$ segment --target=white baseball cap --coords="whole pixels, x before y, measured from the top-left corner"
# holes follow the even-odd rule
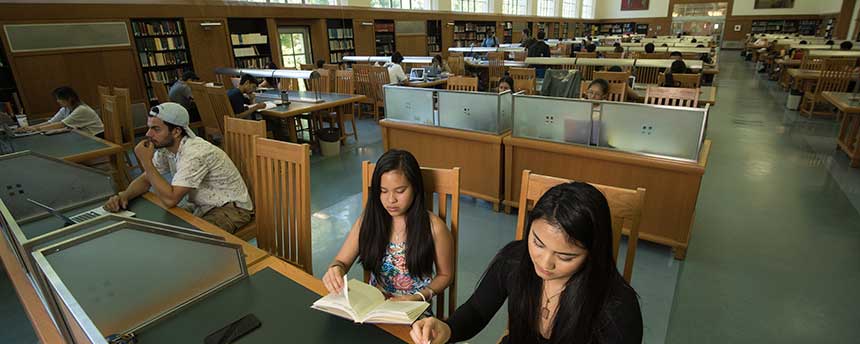
[[[188,137],[193,138],[197,136],[189,126],[189,115],[187,110],[180,104],[172,102],[166,102],[153,107],[150,110],[149,115],[160,119],[165,122],[174,125],[182,127]]]

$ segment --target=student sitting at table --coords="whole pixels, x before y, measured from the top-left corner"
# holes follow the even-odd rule
[[[852,50],[853,46],[853,43],[849,41],[845,41],[840,44],[840,50],[845,51],[847,51]]]
[[[158,198],[168,207],[177,206],[184,197],[188,196],[186,208],[195,215],[231,233],[250,222],[253,214],[253,205],[246,186],[238,170],[224,151],[199,137],[188,127],[189,119],[187,111],[180,104],[167,102],[152,108],[147,119],[148,130],[145,139],[136,145],[134,151],[143,171],[125,190],[110,198],[104,206],[107,211],[116,212],[127,208],[129,201],[147,192],[151,187]],[[173,179],[168,183],[161,174],[171,173]]]
[[[531,38],[531,33],[530,29],[526,28],[525,27],[522,31],[523,38],[522,38],[520,46],[522,48],[528,49],[532,46],[531,45],[537,42],[532,36]]]
[[[835,44],[836,43],[832,40],[829,40],[825,42],[825,45],[831,45],[831,46]]]
[[[597,78],[593,80],[589,83],[588,87],[585,93],[585,99],[592,100],[605,100],[609,92],[609,84],[606,80]]]
[[[91,135],[102,136],[104,129],[103,123],[97,113],[90,107],[81,101],[75,90],[67,86],[62,86],[53,90],[52,94],[60,108],[56,114],[50,119],[43,123],[18,129],[19,132],[44,131],[67,128],[76,129],[80,130]]]
[[[443,292],[451,283],[453,271],[452,262],[453,239],[444,221],[429,210],[431,206],[425,203],[424,183],[418,162],[411,153],[401,150],[390,150],[380,157],[373,172],[369,194],[364,211],[352,227],[343,245],[322,279],[329,292],[340,293],[344,287],[343,278],[358,257],[363,269],[371,272],[371,284],[377,287],[388,297],[400,301],[431,301],[433,296]]]
[[[498,47],[499,45],[498,40],[495,35],[494,31],[490,30],[486,33],[486,37],[482,43],[482,47]]]
[[[191,89],[187,82],[190,81],[198,81],[201,79],[192,71],[185,71],[182,75],[180,79],[175,82],[170,88],[168,92],[169,100],[172,102],[178,103],[188,110],[192,123],[200,120],[199,112],[194,102]]]
[[[672,63],[669,70],[664,73],[664,82],[663,87],[680,87],[680,83],[674,80],[673,74],[680,74],[689,73],[690,71],[682,60],[677,60]]]
[[[256,111],[265,108],[265,104],[261,103],[254,104],[255,97],[254,93],[259,85],[259,81],[254,76],[247,74],[243,74],[240,79],[239,86],[226,92],[230,102],[235,116],[241,118],[248,118]],[[246,103],[249,107],[245,107]]]
[[[619,274],[612,255],[612,237],[610,211],[607,201],[601,192],[589,184],[578,182],[572,182],[552,187],[541,197],[528,217],[524,239],[512,242],[500,250],[490,263],[473,295],[445,321],[431,317],[414,322],[410,335],[415,343],[433,343],[462,342],[477,335],[489,322],[507,299],[509,332],[499,343],[593,343],[638,344],[642,342],[643,328],[641,312],[636,292]]]
[[[395,84],[400,85],[408,83],[409,79],[400,65],[404,58],[399,51],[393,54],[390,59],[390,62],[386,63],[385,66],[388,71],[390,80],[390,84]]]
[[[258,87],[259,88],[273,88],[277,89],[278,87],[278,81],[273,77],[266,77]],[[278,69],[277,64],[276,66],[273,62],[269,62],[266,66],[265,68],[268,69]]]
[[[655,46],[654,44],[649,42],[644,45],[644,49],[645,53],[651,54],[655,52]]]
[[[669,56],[671,60],[680,61],[683,59],[683,56],[681,52],[677,51],[672,51]]]
[[[528,49],[528,57],[550,57],[550,51],[549,47],[545,42],[546,33],[543,31],[539,31],[537,35],[538,41],[531,45]]]
[[[433,58],[431,62],[431,66],[427,69],[426,73],[432,77],[438,77],[445,73],[450,73],[450,69],[446,62],[443,59],[441,55],[437,54]]]
[[[514,87],[514,81],[511,77],[506,75],[501,78],[499,82],[498,88],[498,92],[501,93],[507,91],[512,91],[513,93]]]

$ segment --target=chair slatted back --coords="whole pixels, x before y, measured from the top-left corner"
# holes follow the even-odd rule
[[[606,199],[610,210],[612,226],[613,250],[613,256],[617,259],[622,234],[626,231],[628,236],[627,249],[624,268],[622,275],[626,281],[631,282],[632,272],[638,241],[640,223],[645,202],[646,191],[643,187],[636,190],[589,183],[602,193]],[[522,179],[515,239],[520,240],[527,236],[526,225],[528,212],[538,201],[543,194],[556,185],[571,182],[571,180],[535,174],[525,169],[522,173]]]
[[[659,52],[649,53],[641,52],[637,55],[637,59],[668,59],[669,57],[669,53],[667,52]]]
[[[659,84],[659,74],[663,68],[659,67],[641,67],[637,66],[634,70],[634,74],[636,77],[636,83],[645,84]]]
[[[453,75],[465,75],[465,61],[463,55],[453,55],[448,57],[448,64],[450,71]]]
[[[227,95],[227,91],[221,86],[205,86],[205,87],[212,110],[218,121],[219,128],[222,128],[222,133],[224,132],[223,128],[225,128],[223,120],[224,116],[235,117],[232,106]]]
[[[856,63],[856,59],[846,58],[826,59],[822,65],[821,74],[815,86],[814,94],[819,95],[823,92],[847,92],[849,84],[852,80],[853,69]]]
[[[426,203],[429,207],[428,211],[433,211],[433,204],[434,194],[437,194],[436,213],[446,224],[450,218],[449,228],[453,238],[452,256],[453,272],[450,286],[446,289],[448,300],[448,314],[445,313],[445,293],[437,294],[437,316],[441,319],[445,319],[453,313],[457,305],[456,291],[457,287],[457,268],[459,221],[460,169],[457,167],[446,169],[428,168],[422,167],[421,171],[424,184]],[[362,207],[366,207],[370,191],[372,177],[375,164],[368,161],[362,161]],[[451,211],[449,217],[448,210],[448,197],[451,197]],[[369,278],[369,272],[365,270],[365,280]]]
[[[192,96],[195,100],[196,105],[205,129],[211,131],[219,133],[223,133],[223,128],[214,111],[208,94],[207,87],[201,82],[193,82],[189,81],[188,84],[192,91]]]
[[[355,94],[354,75],[352,71],[338,70],[335,74],[335,92],[342,94]]]
[[[576,65],[575,68],[576,69],[580,71],[582,80],[593,80],[594,76],[594,72],[597,66],[593,65]]]
[[[646,91],[645,104],[685,107],[697,107],[700,89],[696,88],[654,87],[648,87]]]
[[[609,83],[609,92],[607,96],[606,100],[617,102],[623,102],[626,100],[626,96],[627,84],[625,83]]]
[[[504,52],[490,52],[487,54],[488,60],[488,73],[490,84],[490,88],[492,88],[505,73],[504,58]]]
[[[333,74],[330,70],[324,69],[317,69],[316,72],[319,73],[319,77],[314,79],[308,79],[307,82],[308,90],[313,91],[324,93],[330,93],[332,85]]]
[[[381,67],[372,66],[369,73],[370,81],[372,89],[372,93],[375,101],[378,106],[384,106],[384,93],[383,89],[384,85],[390,84],[390,77],[387,68]]]
[[[536,86],[536,79],[514,79],[514,92],[524,91],[525,94],[529,95],[533,95],[537,93]]]
[[[224,123],[225,127],[223,145],[224,150],[231,159],[239,171],[253,199],[254,195],[253,184],[253,151],[256,137],[266,137],[266,126],[265,121],[248,120],[224,116]]]
[[[123,145],[123,140],[121,126],[121,121],[117,110],[120,106],[118,103],[118,96],[102,94],[100,96],[100,100],[103,105],[101,112],[104,130],[103,135],[105,140],[113,143]]]
[[[673,73],[672,77],[675,83],[675,85],[667,87],[695,88],[701,88],[701,74],[697,73],[685,73],[677,74]],[[658,77],[658,85],[665,86],[665,73],[660,73]]]
[[[130,96],[130,90],[126,88],[113,87],[113,93],[117,98],[117,113],[118,113],[122,130],[123,143],[127,145],[134,143],[135,131],[133,120],[131,99]]]
[[[825,58],[812,57],[808,54],[805,54],[801,62],[800,69],[805,70],[821,70],[823,66]]]
[[[297,79],[285,78],[282,78],[278,79],[278,90],[293,91],[299,91],[298,81]]]
[[[527,56],[527,52],[525,51],[513,51],[515,52],[511,52],[511,57],[513,61],[525,61],[525,60]]]
[[[535,68],[529,68],[513,67],[509,69],[509,74],[512,79],[517,80],[521,80],[536,79],[536,73]]]
[[[356,90],[356,94],[364,95],[368,98],[362,103],[374,103],[375,101],[373,90],[370,79],[370,71],[371,65],[367,64],[353,64],[354,81]]]
[[[575,56],[575,57],[580,58],[597,58],[598,56],[597,52],[577,52]]]
[[[617,83],[621,83],[626,84],[628,81],[630,76],[630,72],[620,72],[598,71],[594,71],[594,79],[601,79],[606,80],[609,84]]]
[[[255,141],[253,157],[253,184],[256,213],[257,242],[261,249],[300,268],[313,275],[310,209],[310,169],[309,158],[310,150],[308,144],[297,144],[258,137]]]
[[[468,91],[477,92],[478,88],[478,81],[477,77],[453,76],[448,78],[447,85],[447,90]]]
[[[604,52],[602,54],[604,58],[618,58],[616,59],[624,58],[624,52]]]
[[[169,102],[169,95],[168,90],[165,83],[160,81],[152,80],[151,83],[154,95],[156,98],[159,104]]]

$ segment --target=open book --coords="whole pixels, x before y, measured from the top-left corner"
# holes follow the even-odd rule
[[[376,323],[411,324],[431,305],[423,301],[387,301],[381,291],[374,287],[354,279],[348,281],[344,274],[344,285],[347,286],[340,295],[331,293],[314,302],[311,308],[319,310],[351,320],[357,323]]]

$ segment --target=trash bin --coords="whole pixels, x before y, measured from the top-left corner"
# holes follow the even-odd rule
[[[339,154],[340,150],[340,138],[341,134],[339,128],[323,128],[317,131],[317,134],[320,144],[321,151],[323,156],[334,156]]]
[[[786,106],[789,110],[798,110],[803,94],[801,91],[797,90],[792,90],[789,94],[787,99]]]

